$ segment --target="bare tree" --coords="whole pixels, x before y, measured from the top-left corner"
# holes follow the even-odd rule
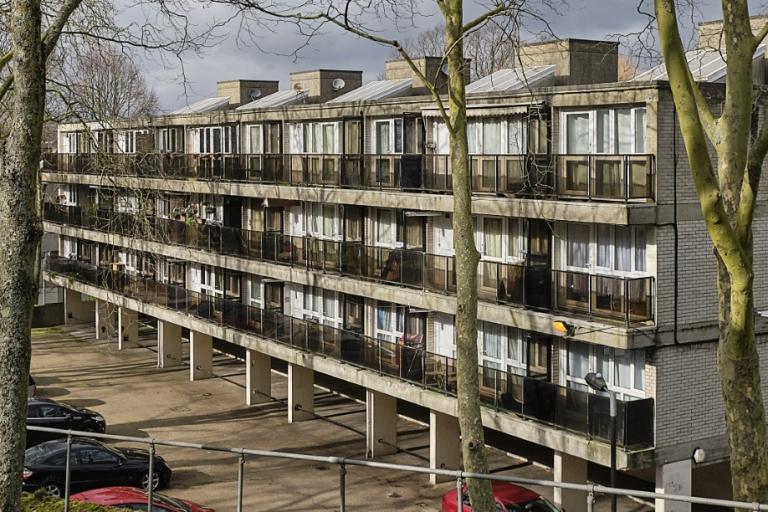
[[[28,379],[31,348],[30,342],[32,309],[36,300],[39,271],[39,243],[42,234],[41,213],[42,198],[39,171],[47,92],[56,80],[55,74],[48,75],[48,63],[61,43],[70,48],[81,48],[87,42],[160,52],[161,58],[176,58],[178,62],[187,51],[199,51],[216,42],[216,30],[222,24],[215,20],[196,31],[191,29],[184,2],[141,0],[133,7],[144,6],[147,20],[120,25],[116,22],[118,12],[112,3],[89,0],[67,0],[45,3],[40,0],[0,0],[0,120],[0,222],[5,230],[0,240],[0,386],[0,511],[19,511],[25,439]],[[67,106],[78,100],[68,96],[69,88],[59,83],[55,92]]]
[[[511,16],[498,16],[464,37],[464,49],[466,58],[471,59],[470,66],[470,74],[472,81],[481,78],[501,69],[515,67],[516,61],[515,57],[519,38],[519,29],[516,23],[516,18]],[[413,58],[425,56],[442,56],[445,52],[445,25],[439,25],[421,32],[415,37],[406,39],[401,42],[404,51]],[[393,50],[392,57],[401,58],[398,50]]]
[[[56,61],[58,65],[52,70],[56,73],[51,88],[67,98],[67,104],[61,114],[87,121],[133,118],[150,116],[159,112],[159,101],[156,93],[148,86],[141,69],[135,62],[133,52],[126,48],[120,48],[113,44],[98,44],[91,41],[82,49],[72,47]]]
[[[759,184],[768,147],[768,124],[760,113],[765,110],[752,86],[753,54],[768,33],[768,24],[752,31],[747,0],[722,0],[723,28],[721,40],[726,57],[725,97],[716,114],[694,78],[688,66],[679,27],[679,18],[675,0],[655,0],[655,11],[660,44],[694,181],[707,230],[713,243],[718,264],[719,328],[718,368],[725,405],[725,417],[729,441],[733,496],[737,500],[768,503],[768,448],[759,363],[754,328],[752,223]],[[718,157],[716,164],[710,159],[709,144]],[[753,119],[762,118],[762,124],[753,131]]]

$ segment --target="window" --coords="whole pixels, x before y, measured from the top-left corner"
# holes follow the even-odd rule
[[[162,152],[176,152],[183,151],[182,137],[180,129],[176,128],[163,128],[159,130],[159,144],[158,149]]]
[[[646,112],[645,107],[623,107],[625,108],[601,109],[585,112],[563,112],[562,117],[562,125],[565,130],[561,151],[567,154],[639,154],[645,152]]]
[[[475,216],[476,244],[482,260],[516,263],[522,260],[525,246],[522,225],[522,219],[487,216]],[[445,242],[448,248],[452,251],[452,238]],[[436,245],[441,242],[441,235],[437,232]]]
[[[527,375],[526,360],[526,343],[523,339],[521,330],[489,322],[478,322],[478,344],[480,351],[480,357],[481,365],[487,367],[519,375]]]
[[[592,226],[585,224],[567,223],[565,229],[559,229],[564,236],[563,245],[564,258],[563,263],[565,269],[587,269],[593,266],[601,273],[633,274],[646,272],[647,239],[646,226],[628,226],[600,224]]]
[[[249,153],[254,154],[259,154],[263,153],[263,129],[262,125],[252,125],[247,128],[248,130]]]
[[[305,203],[305,211],[304,215],[308,222],[308,232],[310,236],[322,239],[336,240],[341,239],[342,235],[341,230],[341,207],[337,205],[321,203]]]
[[[396,210],[392,209],[382,209],[380,208],[376,210],[376,227],[375,231],[376,235],[375,245],[385,247],[395,247],[397,244],[397,229]]]
[[[456,345],[455,338],[454,317],[448,314],[436,313],[434,317],[434,351],[438,354],[450,357],[455,357]]]
[[[566,266],[581,269],[588,267],[589,231],[589,226],[584,224],[575,224],[569,223],[567,226],[566,251]]]
[[[77,456],[79,463],[84,465],[97,464],[116,464],[118,460],[116,455],[104,449],[92,448],[82,448],[77,451]]]
[[[262,288],[263,284],[260,277],[251,277],[248,282],[249,284],[249,305],[260,308],[263,308],[263,292]]]
[[[495,117],[473,119],[468,122],[467,131],[469,153],[490,155],[501,154],[524,154],[526,150],[525,129],[522,118],[518,116],[513,118]]]
[[[399,154],[403,152],[403,123],[402,119],[393,119],[391,120],[382,120],[374,121],[374,132],[375,136],[373,152],[376,154]]]
[[[376,314],[375,337],[380,340],[394,343],[397,340],[402,338],[404,330],[404,325],[405,307],[391,303],[379,301],[376,307]]]
[[[482,254],[487,257],[497,259],[502,258],[502,242],[503,220],[502,218],[494,217],[483,217],[483,235]]]
[[[295,125],[291,125],[291,153],[330,154],[338,153],[338,134],[339,130],[338,123],[334,122],[326,122],[322,123],[303,123]]]
[[[203,127],[198,130],[199,134],[199,154],[217,154],[224,153],[229,154],[237,151],[237,128],[234,126],[226,126],[222,127]]]
[[[619,399],[626,400],[645,397],[645,350],[623,350],[569,340],[567,348],[567,369],[566,382],[569,387],[586,391],[590,389],[583,380],[587,373],[594,372],[601,373],[610,387],[616,391]]]
[[[201,265],[199,273],[200,273],[199,288],[202,293],[219,297],[223,297],[223,289],[222,284],[223,282],[221,270],[209,265]]]

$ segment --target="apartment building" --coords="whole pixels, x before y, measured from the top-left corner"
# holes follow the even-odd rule
[[[43,177],[46,186],[45,231],[59,236],[59,254],[47,257],[45,279],[65,288],[65,321],[95,321],[97,336],[115,336],[120,344],[137,336],[138,314],[157,319],[160,366],[180,365],[182,336],[189,341],[190,379],[211,377],[214,339],[245,348],[249,405],[269,395],[271,358],[289,362],[289,422],[311,418],[314,371],[346,380],[367,389],[368,456],[385,457],[397,443],[396,400],[412,402],[430,410],[430,465],[458,468],[460,461],[455,393],[455,272],[451,215],[453,204],[447,128],[421,84],[402,61],[386,62],[386,79],[362,84],[362,72],[324,69],[293,73],[285,90],[271,80],[221,81],[218,94],[168,115],[127,124],[60,125],[57,152],[46,156]],[[727,443],[716,366],[717,328],[716,267],[692,183],[668,85],[660,67],[630,82],[618,82],[616,44],[572,39],[523,47],[520,68],[499,71],[468,85],[469,145],[476,244],[481,257],[478,273],[478,343],[484,423],[487,428],[552,450],[555,478],[567,481],[585,481],[588,464],[610,465],[609,400],[585,386],[584,375],[599,370],[618,395],[618,468],[667,492],[690,492],[703,468],[727,462]],[[701,80],[714,105],[723,96],[722,56],[701,51]],[[755,251],[756,308],[768,308],[764,251]],[[587,509],[584,496],[563,492],[555,497],[570,512]],[[754,226],[755,248],[767,241],[768,218],[759,207]],[[444,90],[439,59],[427,57],[417,63]],[[766,325],[757,323],[761,352],[765,354]],[[696,448],[706,452],[704,463],[691,462]]]

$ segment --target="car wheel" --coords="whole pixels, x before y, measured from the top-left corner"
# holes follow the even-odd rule
[[[145,472],[142,476],[140,480],[140,485],[145,491],[149,490],[149,472]],[[156,470],[153,474],[152,483],[152,491],[156,490],[160,488],[160,476]]]
[[[63,497],[64,493],[63,490],[63,486],[57,483],[53,482],[47,482],[40,487],[45,491],[45,493],[52,497],[59,498]]]

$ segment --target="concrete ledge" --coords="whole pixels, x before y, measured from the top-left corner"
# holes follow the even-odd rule
[[[282,281],[319,287],[339,292],[365,296],[378,300],[412,305],[425,309],[455,315],[456,297],[439,293],[363,280],[336,274],[330,274],[272,263],[233,256],[221,255],[216,253],[107,233],[87,229],[44,222],[45,231],[67,236],[120,246],[173,258],[222,267],[230,270],[259,275]],[[553,320],[562,319],[582,329],[584,334],[577,332],[573,339],[623,349],[641,348],[654,345],[656,327],[651,326],[641,329],[628,329],[606,323],[529,310],[519,307],[478,301],[478,319],[546,334],[559,335],[553,328]]]
[[[449,194],[406,192],[394,189],[378,190],[311,187],[223,181],[200,181],[192,179],[168,179],[128,177],[42,172],[42,182],[77,184],[138,189],[163,190],[194,194],[209,194],[296,201],[305,201],[341,204],[356,204],[385,208],[401,208],[405,205],[414,210],[445,212],[453,212],[453,196]],[[474,214],[507,216],[523,218],[538,218],[560,221],[613,224],[652,224],[658,221],[655,204],[569,201],[507,197],[490,195],[474,195],[472,199],[472,210]]]
[[[376,391],[408,401],[444,414],[457,416],[457,403],[456,399],[370,370],[344,363],[320,355],[304,352],[261,337],[221,326],[177,311],[143,302],[94,286],[83,283],[62,276],[44,272],[45,279],[58,285],[85,293],[99,299],[149,315],[165,322],[171,322],[302,367],[310,368],[321,373]],[[483,424],[487,427],[559,451],[604,465],[610,466],[610,444],[593,440],[520,417],[511,413],[499,412],[483,407]],[[625,470],[641,469],[652,466],[654,461],[654,449],[635,452],[618,451],[617,466]]]

